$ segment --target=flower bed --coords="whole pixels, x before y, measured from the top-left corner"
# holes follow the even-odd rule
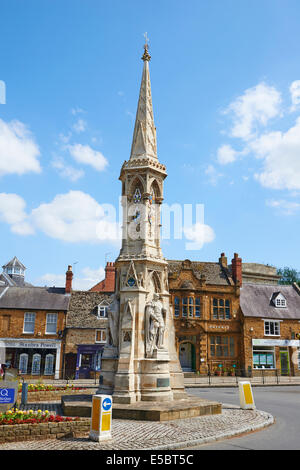
[[[77,436],[88,432],[90,428],[90,419],[84,419],[77,417],[73,418],[69,417],[64,417],[52,414],[47,410],[43,412],[39,409],[36,413],[33,410],[23,411],[17,409],[15,410],[10,410],[5,413],[0,413],[0,443],[26,440],[39,439],[59,438],[72,435],[73,436]]]

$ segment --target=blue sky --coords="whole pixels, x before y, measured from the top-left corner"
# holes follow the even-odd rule
[[[165,203],[205,204],[206,241],[201,250],[186,250],[187,239],[163,241],[163,253],[167,258],[215,261],[223,251],[230,260],[237,251],[244,261],[300,268],[299,240],[300,194],[300,93],[299,27],[300,5],[298,0],[194,0],[184,1],[88,0],[11,0],[2,2],[0,22],[0,80],[6,84],[6,104],[0,104],[0,216],[1,264],[16,256],[27,266],[27,280],[35,284],[62,285],[68,263],[74,266],[76,287],[86,288],[102,278],[105,261],[113,261],[119,253],[117,242],[106,239],[100,242],[95,236],[95,222],[103,224],[103,204],[117,205],[122,186],[118,179],[121,166],[129,157],[142,70],[143,32],[148,31],[151,57],[150,68],[155,122],[157,128],[158,158],[166,165],[168,174],[165,184]],[[197,227],[193,226],[188,239],[198,239]]]

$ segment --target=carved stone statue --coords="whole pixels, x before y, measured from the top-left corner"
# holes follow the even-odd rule
[[[163,348],[164,340],[164,334],[166,322],[166,309],[163,308],[163,304],[161,303],[159,294],[154,293],[152,301],[146,304],[145,317],[145,329],[146,351],[146,357],[152,357],[155,350]]]
[[[109,329],[111,336],[112,342],[112,346],[117,347],[118,347],[119,339],[119,314],[120,308],[119,295],[115,294],[114,294],[112,303],[109,305],[107,311],[108,311]]]

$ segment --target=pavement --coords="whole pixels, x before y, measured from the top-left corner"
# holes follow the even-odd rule
[[[5,450],[118,450],[164,450],[185,449],[191,446],[205,444],[251,432],[260,430],[275,423],[272,415],[263,411],[255,410],[243,410],[235,405],[223,404],[221,414],[161,422],[155,422],[119,419],[112,419],[112,440],[100,443],[89,440],[88,434],[73,438],[54,439],[35,441],[29,441],[1,444],[0,451]],[[46,403],[24,405],[22,409],[47,409],[60,415],[60,403]]]

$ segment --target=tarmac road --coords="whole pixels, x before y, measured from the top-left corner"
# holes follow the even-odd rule
[[[276,419],[275,424],[261,431],[238,437],[221,441],[211,444],[196,446],[188,449],[211,450],[300,450],[300,386],[270,386],[266,387],[252,387],[256,407],[259,410],[269,412]],[[197,397],[219,401],[225,404],[239,405],[239,397],[238,388],[193,388],[186,391],[191,395],[196,395]]]

